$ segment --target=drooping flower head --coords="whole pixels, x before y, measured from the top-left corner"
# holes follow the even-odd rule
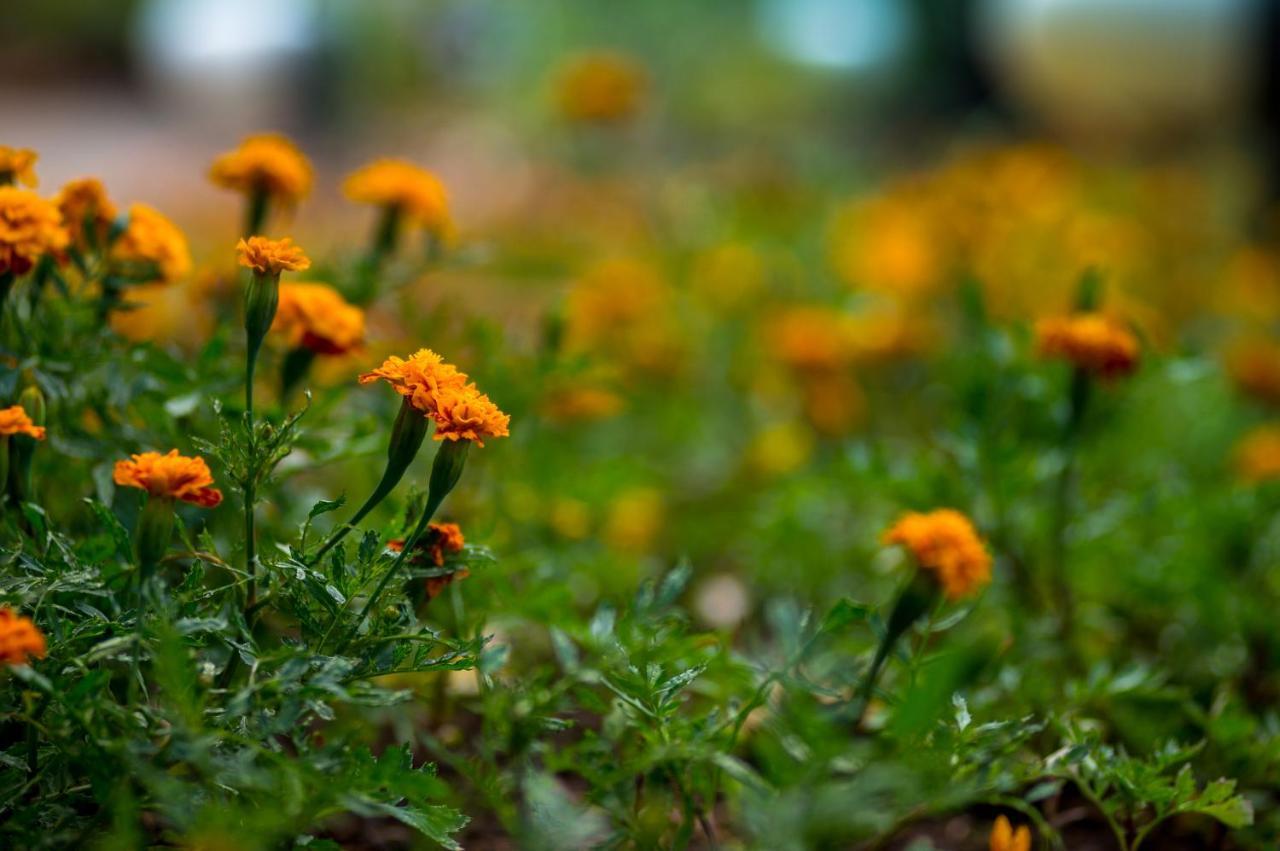
[[[436,425],[433,440],[469,440],[482,447],[484,438],[503,437],[508,436],[510,417],[504,413],[484,394],[479,392],[474,385],[468,385],[462,389],[446,391],[439,396],[438,409],[435,417]]]
[[[287,283],[280,286],[278,307],[272,330],[285,336],[292,348],[303,347],[319,354],[334,355],[346,353],[360,346],[364,340],[365,318],[363,310],[349,303],[333,288],[321,283]]]
[[[931,573],[949,598],[955,600],[972,594],[990,581],[991,558],[970,520],[961,512],[951,509],[939,509],[925,513],[908,512],[883,533],[882,539],[885,544],[901,544],[912,554],[919,567]]]
[[[385,158],[370,163],[358,169],[347,177],[343,184],[343,193],[351,201],[385,207],[397,208],[424,228],[434,233],[446,233],[450,226],[449,197],[444,185],[435,174],[406,160]]]
[[[381,367],[358,377],[361,384],[384,379],[416,409],[431,418],[436,424],[435,440],[470,440],[482,446],[484,438],[507,436],[509,420],[486,395],[479,392],[474,384],[467,384],[467,376],[430,349],[423,348],[406,359],[394,356],[386,360]]]
[[[192,264],[188,243],[183,233],[167,217],[148,205],[136,203],[130,206],[126,229],[112,247],[111,257],[118,262],[137,268],[149,283],[173,283],[183,278],[190,272]]]
[[[1083,370],[1102,378],[1113,378],[1131,373],[1137,366],[1139,355],[1138,341],[1130,329],[1121,321],[1101,313],[1079,313],[1071,315],[1041,319],[1036,326],[1037,350],[1042,357],[1066,360]]]
[[[67,247],[69,238],[56,205],[28,189],[22,189],[11,186],[0,186],[0,274],[9,273],[15,275],[25,274],[41,257],[58,253]]]
[[[234,149],[218,156],[210,167],[209,176],[214,185],[246,193],[261,192],[288,203],[295,202],[309,192],[312,182],[312,168],[307,158],[290,139],[278,133],[266,133],[248,136]]]
[[[151,497],[164,499],[177,499],[208,508],[216,507],[222,501],[222,493],[214,487],[211,471],[203,458],[181,456],[176,449],[163,455],[154,451],[131,455],[131,459],[117,461],[114,470],[114,481],[118,485],[145,489]]]
[[[556,81],[557,104],[563,117],[569,121],[591,124],[604,124],[617,123],[630,118],[638,112],[645,92],[646,83],[643,71],[632,59],[620,53],[609,51],[596,51],[572,57],[562,66]]]
[[[1234,454],[1236,470],[1241,479],[1247,482],[1256,483],[1280,478],[1280,425],[1266,425],[1255,428],[1244,436],[1237,445]]]
[[[36,426],[22,405],[14,405],[0,410],[0,437],[18,434],[24,434],[38,440],[43,440],[47,434],[44,426]]]
[[[1031,845],[1031,834],[1028,826],[1024,825],[1019,826],[1015,831],[1007,817],[1002,815],[997,818],[990,835],[989,844],[990,851],[1030,851]]]
[[[108,196],[102,182],[94,178],[81,178],[70,181],[63,186],[55,199],[63,221],[70,234],[73,243],[83,246],[87,232],[92,232],[99,243],[105,239],[111,224],[117,214],[117,209]]]
[[[29,149],[0,146],[0,184],[9,184],[20,183],[28,187],[35,188],[38,183],[34,168],[38,156],[36,152]]]
[[[310,267],[310,261],[301,248],[293,243],[292,238],[285,237],[276,241],[263,236],[252,236],[247,239],[240,239],[236,246],[239,257],[239,265],[251,269],[261,275],[268,276],[277,276],[284,271],[301,271]]]
[[[32,657],[42,659],[46,654],[46,642],[45,637],[30,618],[20,615],[7,606],[0,606],[0,662],[9,665],[23,665]]]

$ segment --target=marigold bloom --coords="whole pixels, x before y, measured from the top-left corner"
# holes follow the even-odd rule
[[[365,328],[365,316],[363,310],[349,303],[333,288],[321,283],[287,283],[280,286],[277,312],[271,329],[286,336],[291,347],[303,347],[319,354],[334,355],[348,352],[362,345]]]
[[[645,77],[641,68],[627,56],[615,52],[599,51],[572,57],[560,70],[556,85],[557,102],[562,115],[570,121],[601,124],[620,122],[633,116],[639,109],[645,91]]]
[[[117,215],[117,209],[109,198],[101,181],[94,178],[80,178],[68,182],[61,188],[55,200],[64,223],[70,233],[72,241],[78,244],[83,243],[85,229],[93,230],[99,241],[104,240],[112,221]]]
[[[411,355],[407,360],[396,356],[389,357],[379,368],[359,376],[358,383],[365,384],[384,379],[402,396],[408,399],[415,408],[424,414],[434,417],[437,413],[439,396],[444,392],[460,390],[467,385],[467,376],[451,364],[445,363],[440,355],[424,347]]]
[[[433,440],[470,440],[482,447],[484,438],[503,437],[508,436],[510,417],[501,411],[486,395],[479,392],[473,384],[460,389],[448,390],[440,394],[435,418],[436,426]]]
[[[127,226],[112,248],[112,258],[118,261],[131,264],[138,264],[154,268],[155,276],[149,283],[172,283],[186,276],[190,271],[192,264],[188,243],[182,232],[167,217],[148,205],[137,203],[130,205]]]
[[[0,606],[0,662],[9,665],[23,665],[32,657],[42,659],[46,654],[46,641],[44,636],[31,619],[17,613],[7,606]]]
[[[24,434],[42,441],[46,435],[45,427],[35,425],[22,405],[14,405],[0,410],[0,437],[18,434]]]
[[[465,541],[460,525],[452,523],[429,523],[427,532],[417,545],[416,549],[425,552],[433,565],[439,567],[444,565],[446,555],[460,552],[463,548]],[[403,539],[394,539],[388,542],[388,547],[397,552],[402,551],[404,544]]]
[[[114,470],[114,481],[118,485],[140,488],[146,490],[150,496],[165,499],[178,499],[208,508],[216,507],[222,501],[222,494],[218,489],[211,487],[213,480],[210,469],[202,457],[182,457],[175,448],[165,455],[155,452],[146,452],[132,455],[131,459],[117,461]]]
[[[1031,845],[1031,834],[1027,825],[1020,825],[1015,831],[1007,817],[1002,815],[997,818],[990,835],[989,844],[990,851],[1030,851]]]
[[[38,183],[34,168],[38,156],[36,152],[29,149],[0,146],[0,180],[5,182],[20,183],[28,187],[35,188]]]
[[[251,236],[247,240],[242,238],[238,242],[236,248],[239,255],[239,265],[251,269],[261,275],[278,275],[284,271],[302,271],[310,268],[310,261],[301,248],[293,243],[292,238],[285,237],[276,241],[263,236]]]
[[[395,207],[427,229],[436,233],[445,233],[450,227],[449,199],[444,184],[431,172],[405,160],[388,158],[377,160],[358,169],[347,177],[343,185],[343,193],[351,201],[386,207]]]
[[[849,324],[846,317],[832,309],[814,306],[797,306],[786,310],[771,320],[767,330],[768,340],[779,359],[794,369],[831,369],[848,363],[852,352]]]
[[[1227,372],[1239,391],[1259,401],[1272,405],[1280,405],[1280,345],[1272,340],[1259,336],[1236,342],[1227,351],[1225,357]]]
[[[552,389],[546,394],[542,409],[543,415],[553,422],[591,421],[605,419],[615,416],[623,409],[625,402],[619,395],[605,388],[582,385],[575,385]]]
[[[969,519],[961,512],[951,509],[939,509],[927,513],[909,512],[883,533],[882,541],[886,544],[901,544],[909,550],[920,567],[931,572],[950,599],[958,599],[970,595],[990,581],[991,558]]]
[[[1126,325],[1113,317],[1098,313],[1079,313],[1068,316],[1045,318],[1036,323],[1037,350],[1042,357],[1063,359],[1088,372],[1103,378],[1110,378],[1130,373],[1136,368],[1139,354],[1138,341]]]
[[[43,256],[59,252],[68,246],[69,238],[56,205],[30,190],[0,185],[0,274],[9,273],[19,275],[26,273]]]
[[[1255,483],[1280,478],[1280,425],[1265,425],[1253,429],[1240,440],[1235,449],[1235,464],[1238,475],[1246,482]]]
[[[218,186],[246,193],[262,192],[287,202],[297,201],[308,193],[312,183],[312,168],[307,158],[290,139],[278,133],[266,133],[247,136],[235,149],[219,155],[210,166],[209,179]]]

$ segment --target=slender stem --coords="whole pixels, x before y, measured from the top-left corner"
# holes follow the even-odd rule
[[[269,195],[264,188],[255,188],[250,191],[246,211],[245,223],[243,236],[247,238],[261,233],[267,216]]]
[[[244,488],[244,510],[246,546],[246,569],[248,576],[246,590],[246,614],[256,609],[257,585],[256,586],[257,573],[256,540],[255,531],[255,503],[256,489],[254,483],[251,478]]]

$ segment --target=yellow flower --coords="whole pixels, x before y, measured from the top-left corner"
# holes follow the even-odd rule
[[[151,277],[148,282],[159,283],[172,283],[186,276],[191,270],[191,257],[185,236],[167,217],[148,205],[136,203],[129,207],[127,227],[112,248],[112,258],[119,262],[143,267]]]
[[[150,496],[163,499],[178,499],[208,508],[216,507],[222,501],[222,493],[211,486],[214,480],[207,464],[202,458],[181,456],[175,448],[165,455],[154,452],[146,452],[132,455],[131,459],[117,461],[114,470],[114,480],[117,485],[139,488],[147,491]]]
[[[423,414],[434,417],[437,412],[440,395],[446,391],[459,390],[467,385],[467,376],[451,364],[445,363],[440,355],[425,347],[411,355],[407,360],[396,356],[389,357],[379,368],[359,376],[358,380],[361,385],[380,380],[386,380],[397,393],[409,400],[412,405]]]
[[[42,257],[58,253],[67,247],[69,239],[56,206],[30,190],[0,185],[0,274],[23,275]]]
[[[1025,825],[1019,826],[1015,831],[1006,816],[1002,815],[997,818],[990,835],[989,844],[990,851],[1030,851],[1031,845],[1031,834],[1029,828]]]
[[[670,294],[667,284],[654,268],[645,262],[629,258],[603,260],[588,268],[573,285],[566,298],[564,344],[567,351],[577,353],[590,351],[606,353],[629,365],[652,372],[666,371],[678,349],[678,342],[669,331]]]
[[[343,193],[351,201],[396,208],[428,230],[441,235],[450,229],[449,199],[445,187],[436,175],[410,162],[399,159],[379,159],[360,168],[347,177],[343,185]]]
[[[28,187],[35,188],[38,184],[34,169],[38,156],[35,151],[28,149],[0,146],[0,183],[20,183]]]
[[[334,355],[348,352],[362,345],[365,329],[365,318],[363,310],[350,304],[333,288],[321,283],[287,283],[280,286],[278,306],[272,330],[287,336],[290,347],[302,347],[320,354]]]
[[[1237,341],[1227,351],[1225,357],[1227,372],[1238,389],[1243,393],[1267,404],[1280,405],[1280,344],[1266,337],[1258,336]]]
[[[1265,425],[1252,430],[1241,439],[1235,450],[1235,464],[1238,475],[1246,482],[1255,483],[1280,478],[1280,425]]]
[[[557,102],[562,116],[571,121],[585,123],[603,124],[620,122],[633,116],[639,109],[645,90],[645,79],[642,69],[628,57],[617,52],[599,51],[579,55],[568,60],[560,69],[556,83]]]
[[[1126,325],[1113,317],[1098,313],[1078,313],[1073,315],[1041,319],[1036,325],[1037,350],[1042,357],[1067,360],[1079,368],[1103,378],[1110,378],[1130,373],[1136,368],[1139,354],[1138,341]]]
[[[610,546],[622,551],[636,553],[646,552],[652,547],[664,524],[665,511],[664,502],[661,492],[653,488],[639,487],[619,493],[610,506],[603,533],[605,539]]]
[[[920,568],[931,572],[948,597],[954,600],[971,595],[990,581],[991,558],[969,519],[961,512],[951,509],[939,509],[926,513],[910,512],[900,517],[896,523],[884,532],[882,539],[885,544],[901,544],[912,554]]]
[[[63,221],[70,233],[72,242],[80,246],[85,245],[85,231],[92,231],[100,245],[104,242],[112,222],[117,215],[117,209],[109,198],[101,181],[94,178],[83,178],[70,181],[63,186],[55,199]]]
[[[510,417],[501,411],[485,394],[479,393],[474,384],[462,388],[446,390],[439,395],[437,411],[434,417],[436,424],[433,440],[467,440],[475,442],[477,446],[483,446],[483,439],[508,436]]]
[[[46,654],[46,641],[44,636],[31,619],[18,614],[7,606],[0,606],[0,662],[9,665],[24,665],[31,657],[43,659]]]
[[[743,307],[759,296],[768,286],[768,267],[764,259],[757,250],[744,243],[729,242],[710,248],[699,255],[695,261],[692,276],[693,288],[714,307],[721,310],[730,311]]]
[[[242,238],[238,242],[236,247],[239,265],[251,269],[259,274],[267,276],[276,276],[285,271],[303,271],[310,267],[310,261],[301,248],[293,243],[290,237],[275,240],[262,236],[251,236],[246,240]]]
[[[910,298],[927,294],[945,282],[943,259],[939,256],[942,249],[926,208],[908,194],[897,193],[849,206],[837,216],[832,236],[833,262],[838,272],[852,285]]]
[[[35,425],[22,405],[14,405],[7,408],[0,409],[0,437],[4,437],[17,434],[24,434],[38,440],[44,439],[46,435],[45,427]]]
[[[286,202],[295,202],[309,192],[312,182],[312,168],[306,156],[285,136],[274,132],[247,136],[236,149],[222,154],[216,158],[210,168],[209,177],[215,185],[246,193],[261,192]]]

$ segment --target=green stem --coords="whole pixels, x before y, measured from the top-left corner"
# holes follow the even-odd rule
[[[255,187],[249,194],[246,211],[244,233],[245,238],[262,233],[268,210],[269,194],[262,188]]]

